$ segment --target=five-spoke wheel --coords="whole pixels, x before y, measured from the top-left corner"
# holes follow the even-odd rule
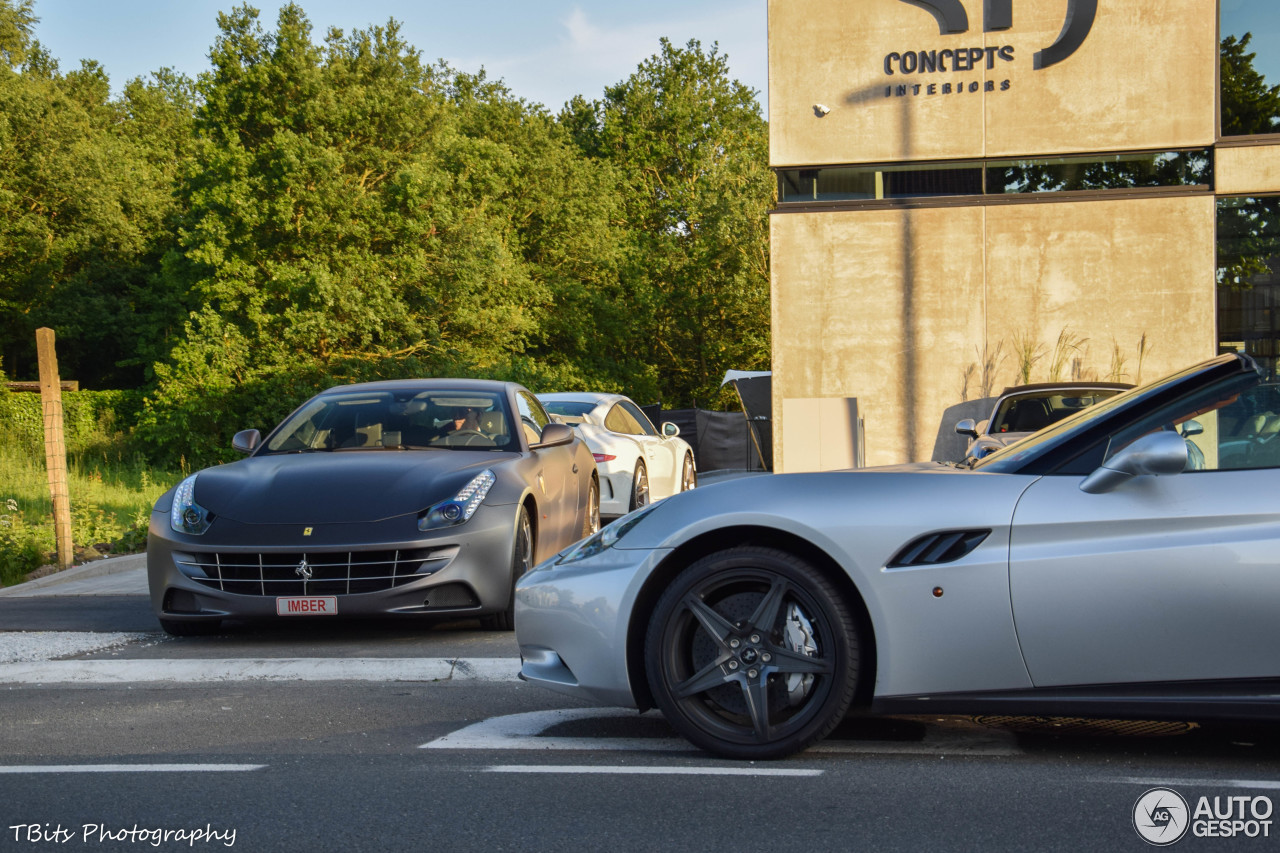
[[[779,758],[801,750],[827,735],[841,721],[853,701],[859,665],[858,629],[847,605],[830,581],[811,565],[785,552],[768,548],[738,547],[701,558],[678,576],[659,600],[647,630],[645,651],[646,673],[657,705],[674,728],[698,746],[724,757],[752,759]]]
[[[649,483],[645,464],[642,460],[637,462],[633,477],[632,488],[628,511],[633,511],[650,503]]]
[[[691,455],[686,454],[683,463],[680,487],[681,492],[690,490],[696,487],[697,483],[697,476],[695,466]]]
[[[590,482],[589,491],[582,534],[583,538],[593,535],[600,530],[600,511],[599,484],[594,475]]]

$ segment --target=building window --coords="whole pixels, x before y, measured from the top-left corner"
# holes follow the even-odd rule
[[[987,193],[993,195],[1182,186],[1199,186],[1207,188],[1211,185],[1211,154],[1207,149],[1158,153],[1120,154],[1105,157],[1091,156],[990,162],[987,169]]]
[[[816,169],[779,170],[779,201],[783,203],[822,201],[857,201],[976,195],[982,194],[982,164],[940,165],[923,164],[910,166],[835,167]]]
[[[846,166],[778,170],[780,205],[819,202],[849,202],[972,196],[999,196],[1086,191],[1181,187],[1208,190],[1212,187],[1212,153],[1209,148],[1183,151],[1097,155],[956,163],[883,166]]]
[[[1217,204],[1218,339],[1220,352],[1244,352],[1254,357],[1274,378],[1280,332],[1280,219],[1280,196],[1221,198]]]
[[[1221,131],[1223,137],[1276,133],[1280,132],[1280,6],[1273,0],[1220,0],[1221,64]]]

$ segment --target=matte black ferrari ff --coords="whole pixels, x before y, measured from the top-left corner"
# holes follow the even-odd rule
[[[534,395],[519,385],[491,381],[435,379],[379,382],[331,388],[307,401],[264,438],[256,429],[237,433],[232,444],[248,458],[196,472],[157,500],[150,523],[147,561],[151,600],[162,627],[173,634],[211,633],[226,619],[324,619],[348,616],[479,616],[487,628],[513,628],[513,583],[526,570],[599,528],[599,484],[591,452],[569,427],[552,421]]]

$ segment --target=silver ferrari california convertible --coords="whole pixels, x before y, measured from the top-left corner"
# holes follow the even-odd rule
[[[151,604],[163,628],[173,634],[210,633],[226,618],[313,619],[353,616],[479,616],[488,628],[512,628],[514,580],[539,560],[596,531],[599,525],[599,485],[591,452],[567,425],[553,423],[534,395],[519,385],[489,381],[436,379],[388,381],[331,388],[306,402],[263,439],[256,429],[237,433],[232,444],[249,458],[196,472],[157,500],[150,523],[147,556]]]
[[[928,463],[836,472],[763,476],[696,489],[630,514],[529,572],[517,585],[516,616],[523,679],[600,703],[659,709],[677,730],[703,749],[731,758],[774,758],[800,750],[830,733],[852,707],[879,713],[991,713],[1188,719],[1197,717],[1280,718],[1280,436],[1254,428],[1280,417],[1280,394],[1250,357],[1231,353],[1102,401],[969,466]]]

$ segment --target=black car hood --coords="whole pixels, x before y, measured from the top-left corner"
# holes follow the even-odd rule
[[[421,512],[436,503],[450,498],[486,467],[495,467],[506,455],[485,451],[439,450],[359,450],[321,452],[253,457],[199,472],[195,487],[195,501],[213,514],[244,523],[329,524],[348,522],[361,523]]]

